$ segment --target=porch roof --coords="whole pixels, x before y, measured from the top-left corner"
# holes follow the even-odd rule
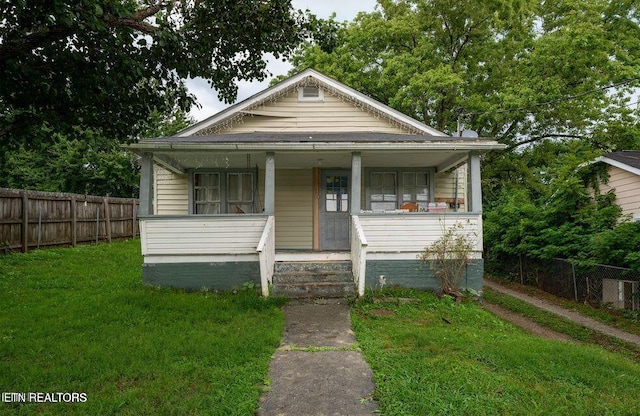
[[[136,151],[147,151],[172,149],[189,150],[262,150],[266,151],[279,150],[311,150],[315,149],[330,150],[345,150],[374,149],[381,150],[412,149],[423,149],[427,148],[443,150],[486,150],[503,149],[505,146],[490,138],[479,138],[382,133],[371,132],[329,133],[269,133],[253,132],[251,133],[221,134],[205,136],[165,137],[150,139],[145,139],[128,147]]]
[[[437,171],[446,170],[455,167],[464,162],[471,151],[485,151],[505,148],[494,139],[381,133],[369,132],[343,133],[254,133],[223,134],[206,136],[167,137],[143,140],[128,147],[139,154],[153,153],[155,162],[177,173],[183,173],[188,169],[217,167],[222,166],[236,168],[256,164],[263,166],[267,152],[275,152],[278,156],[277,167],[306,168],[315,166],[334,167],[349,167],[351,163],[351,152],[361,152],[365,166],[397,166],[416,167],[435,166]]]

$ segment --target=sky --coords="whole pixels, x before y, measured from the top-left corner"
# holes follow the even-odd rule
[[[295,9],[309,9],[312,13],[321,18],[329,18],[331,14],[335,12],[337,21],[351,21],[359,11],[372,12],[377,0],[292,0],[292,4]],[[202,108],[193,107],[190,114],[196,121],[200,121],[230,106],[218,100],[216,91],[212,89],[203,78],[188,79],[186,83],[190,92],[196,96]],[[238,83],[238,101],[242,101],[258,92],[268,88],[271,77],[261,82],[251,82],[243,81]],[[274,76],[286,74],[292,68],[289,63],[271,58],[268,62],[268,69]]]

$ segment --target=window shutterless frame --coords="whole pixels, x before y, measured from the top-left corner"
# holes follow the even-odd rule
[[[413,202],[424,203],[435,201],[435,168],[425,168],[421,169],[409,168],[392,168],[386,167],[382,168],[372,167],[364,168],[364,173],[365,205],[366,209],[397,209],[404,203],[410,201],[404,200],[405,193],[408,193]],[[425,200],[414,200],[419,198],[416,194],[416,189],[420,188],[423,184],[418,183],[417,174],[426,174],[426,186],[428,193]],[[395,196],[389,192],[391,190],[390,183],[395,181]]]
[[[250,213],[258,211],[259,202],[257,189],[258,171],[255,167],[254,169],[194,169],[188,171],[188,188],[189,210],[189,215],[202,215],[197,213],[196,205],[205,204],[209,202],[212,204],[219,204],[219,214]],[[219,200],[214,200],[216,196],[214,191],[212,197],[207,196],[208,200],[202,201],[201,190],[207,187],[200,183],[196,183],[196,175],[212,175],[219,178]],[[235,188],[230,191],[229,186]],[[249,185],[251,189],[246,189]]]

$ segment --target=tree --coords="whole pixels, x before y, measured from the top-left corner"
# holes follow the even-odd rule
[[[139,167],[136,156],[123,148],[118,140],[105,137],[95,130],[76,128],[73,135],[67,135],[50,130],[51,139],[24,147],[4,151],[4,160],[0,167],[0,187],[24,189],[34,189],[53,192],[67,192],[118,197],[137,197],[139,189]],[[155,110],[150,116],[148,121],[151,126],[142,133],[145,137],[154,137],[169,136],[186,127],[193,122],[183,111],[166,117]]]
[[[619,214],[608,195],[592,198],[588,188],[597,172],[586,172],[578,167],[602,153],[614,150],[640,148],[640,127],[637,100],[640,84],[640,12],[634,0],[522,0],[518,1],[504,0],[379,0],[376,12],[359,14],[354,21],[335,28],[336,40],[332,49],[309,41],[294,56],[294,71],[311,66],[419,120],[449,134],[456,134],[460,126],[477,131],[481,137],[493,137],[508,146],[507,151],[487,153],[483,162],[483,192],[486,212],[485,235],[490,259],[522,254],[545,258],[560,256],[582,259],[593,254],[590,250],[596,234],[614,228]]]
[[[303,39],[310,27],[310,19],[300,12],[293,11],[289,0],[202,0],[194,1],[148,0],[64,0],[49,1],[21,0],[0,4],[0,139],[4,148],[29,145],[50,139],[54,132],[73,138],[77,132],[89,129],[101,135],[122,141],[137,137],[148,126],[146,121],[153,110],[166,115],[178,110],[187,111],[195,100],[185,89],[183,78],[203,76],[226,102],[235,99],[237,80],[262,79],[268,74],[262,53],[270,53],[278,57],[285,56]]]

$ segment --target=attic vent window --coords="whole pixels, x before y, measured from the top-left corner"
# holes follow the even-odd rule
[[[298,101],[323,101],[324,97],[323,90],[316,86],[305,86],[299,88]]]

